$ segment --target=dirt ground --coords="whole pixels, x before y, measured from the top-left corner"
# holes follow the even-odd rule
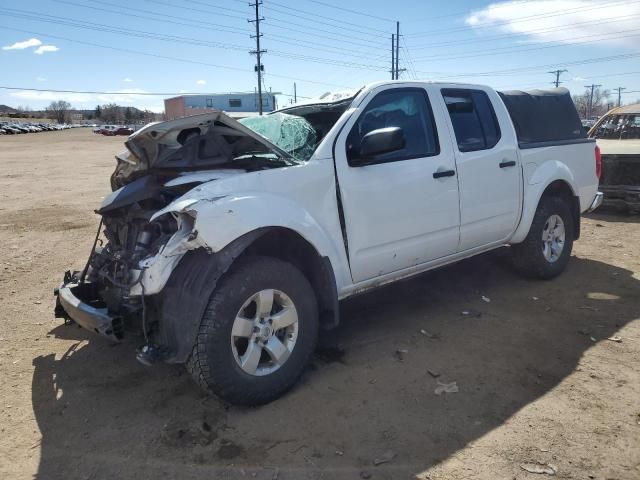
[[[343,324],[336,334],[344,351],[320,351],[296,388],[282,399],[261,408],[234,408],[199,392],[181,366],[144,367],[134,359],[137,337],[117,345],[53,318],[53,292],[66,268],[79,268],[86,259],[99,220],[93,211],[108,190],[108,178],[124,138],[95,136],[89,129],[0,137],[0,424],[0,479],[137,479],[144,478],[207,479],[229,478],[284,479],[535,479],[547,477],[522,469],[551,464],[561,479],[640,479],[640,218],[604,212],[584,219],[583,232],[567,272],[555,281],[526,281],[511,271],[499,252],[482,256],[349,300],[342,305]],[[437,384],[456,381],[459,392],[434,394]],[[374,460],[389,460],[376,466]]]

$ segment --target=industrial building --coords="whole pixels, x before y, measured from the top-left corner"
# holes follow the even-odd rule
[[[254,92],[241,92],[237,93],[229,93],[202,95],[184,95],[167,99],[164,100],[166,118],[169,120],[182,117],[206,113],[212,110],[221,110],[228,114],[234,118],[241,118],[258,115],[258,95]],[[263,112],[271,112],[277,108],[277,104],[275,96],[278,92],[262,92]]]

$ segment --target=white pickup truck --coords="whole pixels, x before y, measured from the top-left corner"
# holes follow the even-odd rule
[[[235,404],[254,405],[272,401],[294,385],[314,350],[319,332],[339,324],[339,299],[509,244],[516,267],[528,275],[548,280],[562,272],[569,261],[573,242],[580,236],[580,213],[596,208],[603,198],[598,191],[599,158],[594,141],[583,137],[580,121],[567,90],[498,93],[486,86],[395,81],[371,84],[352,94],[337,95],[239,122],[219,111],[146,126],[129,137],[111,180],[113,191],[96,211],[103,218],[89,260],[82,271],[68,272],[57,294],[56,314],[117,341],[129,330],[141,332],[146,340],[137,357],[145,364],[161,361],[185,364],[198,384]]]

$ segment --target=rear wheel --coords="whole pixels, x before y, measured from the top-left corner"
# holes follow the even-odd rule
[[[318,333],[318,316],[316,299],[312,288],[304,275],[293,265],[275,258],[254,256],[241,259],[223,279],[213,294],[203,317],[196,343],[187,364],[188,370],[201,387],[216,394],[233,404],[242,405],[255,405],[267,403],[279,397],[293,386],[302,373],[315,347]]]
[[[574,223],[569,206],[563,198],[558,196],[549,196],[541,199],[528,234],[523,242],[512,246],[513,260],[514,264],[519,271],[528,276],[544,279],[552,279],[564,271],[571,255],[574,236]]]

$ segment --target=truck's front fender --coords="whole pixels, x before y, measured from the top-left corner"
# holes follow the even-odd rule
[[[524,170],[525,184],[523,206],[521,218],[520,222],[509,243],[520,243],[525,239],[528,233],[541,198],[546,189],[555,181],[561,181],[567,184],[573,195],[575,196],[577,191],[575,179],[573,174],[566,164],[560,161],[554,160],[548,160],[540,165],[533,163],[526,163]]]
[[[338,282],[347,282],[350,276],[337,245],[315,219],[300,205],[283,196],[266,192],[247,192],[240,194],[235,194],[211,198],[189,196],[189,199],[179,199],[157,213],[154,217],[169,213],[192,215],[195,220],[193,231],[197,233],[197,240],[193,242],[213,252],[220,251],[236,239],[250,232],[260,229],[272,227],[280,227],[289,229],[299,234],[314,247],[320,256],[329,258]]]

